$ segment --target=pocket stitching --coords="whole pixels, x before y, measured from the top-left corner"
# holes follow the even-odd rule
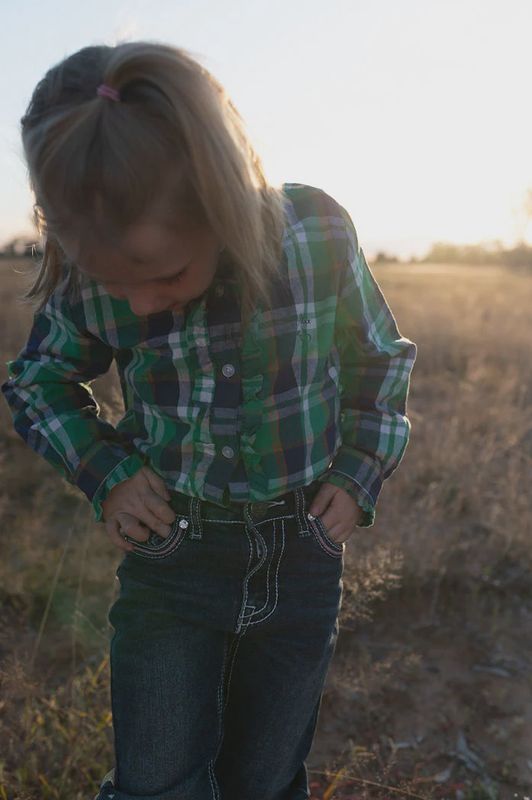
[[[173,527],[169,535],[158,545],[154,546],[150,546],[138,541],[134,542],[134,549],[132,552],[142,557],[154,559],[161,559],[166,558],[175,552],[186,537],[187,528],[182,527],[178,524],[183,520],[188,518],[183,515],[179,515],[173,523]],[[178,534],[181,530],[181,535]]]
[[[315,539],[323,550],[332,557],[340,557],[344,554],[345,542],[334,542],[328,534],[322,521],[319,516],[315,516],[314,520],[310,520],[312,530],[313,530]],[[329,547],[333,549],[334,553],[330,553]]]

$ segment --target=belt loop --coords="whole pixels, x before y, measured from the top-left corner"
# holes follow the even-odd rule
[[[306,500],[303,487],[298,487],[293,491],[296,516],[298,527],[298,536],[306,536],[311,535],[308,525],[308,520],[306,516]]]
[[[189,504],[189,515],[191,523],[191,527],[189,535],[191,539],[197,539],[201,540],[203,532],[202,527],[201,498],[190,495]]]

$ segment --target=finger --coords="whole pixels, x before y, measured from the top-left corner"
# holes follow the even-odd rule
[[[320,515],[320,518],[327,528],[331,530],[336,529],[351,529],[357,520],[356,515],[354,516],[351,511],[343,513],[338,513],[338,509],[333,509],[329,508],[324,514]]]
[[[331,499],[329,505],[324,508],[321,514],[318,515],[326,528],[328,533],[331,532],[334,534],[333,538],[343,538],[346,527],[350,530],[355,524],[356,519],[353,513],[353,509],[354,501],[348,496],[344,499],[341,494],[337,493]]]
[[[175,520],[176,514],[169,507],[164,500],[157,495],[152,494],[142,498],[142,502],[135,510],[135,518],[142,524],[152,531],[154,531],[161,536],[165,538],[169,535],[172,529],[171,523]],[[151,509],[152,504],[157,509],[159,516]],[[162,508],[158,505],[158,501],[162,504]],[[164,517],[168,522],[164,521],[160,517]]]
[[[142,542],[146,541],[149,537],[150,533],[149,527],[145,525],[135,516],[126,512],[117,512],[114,516],[119,522],[121,535],[125,534],[132,538]]]
[[[324,481],[312,501],[309,510],[314,516],[319,516],[327,509],[336,491],[337,487]]]
[[[343,526],[340,524],[335,524],[333,519],[332,521],[330,515],[318,515],[328,535],[336,531],[340,531]]]
[[[158,524],[171,525],[174,521],[176,517],[176,513],[167,502],[158,495],[153,492],[147,492],[142,498],[149,516],[150,524],[151,527],[151,520]],[[143,521],[146,518],[142,517]]]
[[[355,524],[357,519],[350,520],[350,513],[342,513],[339,515],[337,510],[331,514],[331,507],[326,514],[319,516],[325,527],[328,534],[334,540],[341,542],[347,540],[354,531]]]
[[[328,529],[333,525],[338,515],[334,509],[332,509],[330,504],[324,504],[320,512],[313,516],[319,517],[321,521],[325,526]]]
[[[350,532],[346,530],[344,522],[336,522],[329,525],[325,522],[323,517],[320,518],[325,528],[328,537],[337,543],[340,544],[344,542],[349,538]]]
[[[127,553],[134,550],[133,544],[127,542],[120,533],[120,522],[114,518],[112,518],[105,521],[106,530],[113,544],[121,550]]]
[[[163,479],[156,473],[147,467],[144,467],[145,475],[149,484],[151,489],[164,499],[168,501],[172,498]]]

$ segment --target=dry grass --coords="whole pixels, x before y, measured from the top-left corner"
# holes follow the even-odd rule
[[[388,265],[373,268],[403,333],[419,345],[408,405],[413,433],[401,466],[383,488],[374,528],[358,530],[348,544],[340,638],[325,692],[317,735],[309,760],[315,798],[447,797],[467,800],[525,797],[532,779],[532,691],[530,669],[532,601],[531,496],[527,489],[532,453],[532,365],[530,357],[532,279],[495,268],[452,268],[447,271]],[[117,590],[114,572],[121,557],[92,519],[88,502],[18,438],[5,403],[0,407],[2,556],[0,563],[0,643],[2,692],[0,726],[0,798],[88,799],[113,762],[107,649],[111,631],[106,615]],[[4,361],[14,356],[25,340],[31,313],[13,301],[24,280],[0,260],[0,302],[4,311],[0,379],[5,377]],[[104,416],[115,421],[120,409],[116,376],[110,373],[93,384]]]

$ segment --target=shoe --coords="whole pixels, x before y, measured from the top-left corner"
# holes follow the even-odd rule
[[[115,786],[114,780],[115,776],[115,768],[112,768],[105,776],[102,781],[100,785],[100,790],[103,788],[106,786],[113,787]],[[100,795],[100,791],[99,791],[93,800],[98,800]],[[113,795],[108,795],[109,798]]]

